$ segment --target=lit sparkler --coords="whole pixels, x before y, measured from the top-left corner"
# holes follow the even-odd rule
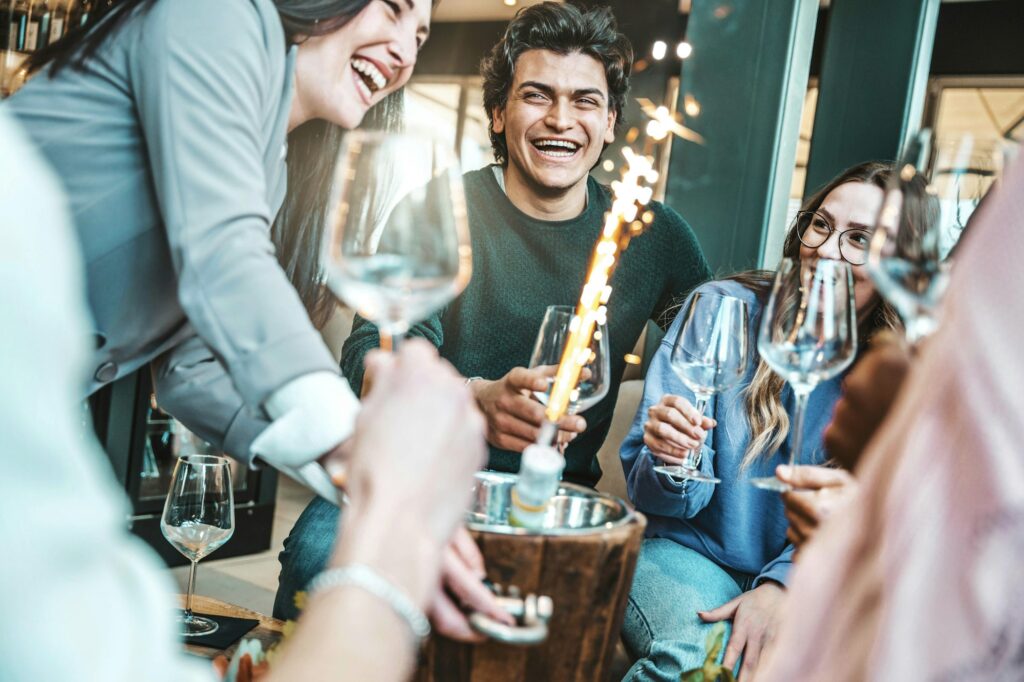
[[[576,315],[552,386],[545,413],[548,421],[543,425],[537,442],[546,445],[551,443],[557,430],[556,423],[566,413],[583,368],[590,361],[590,344],[596,325],[603,322],[612,289],[609,283],[621,252],[626,249],[631,239],[641,233],[653,220],[654,214],[644,206],[652,199],[653,189],[649,186],[658,180],[653,158],[649,153],[655,143],[672,134],[702,144],[704,138],[684,126],[666,107],[656,107],[648,100],[640,100],[641,109],[650,117],[643,155],[628,147],[621,149],[626,161],[621,180],[612,183],[613,200],[611,208],[605,217],[604,227],[592,253],[588,275],[576,309]]]

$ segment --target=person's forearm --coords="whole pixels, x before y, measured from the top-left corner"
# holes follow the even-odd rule
[[[417,643],[408,623],[384,600],[356,586],[331,588],[313,596],[301,617],[296,633],[287,643],[272,668],[269,680],[403,680],[409,677],[413,669]],[[345,513],[339,542],[331,562],[331,568],[359,564],[368,566],[402,592],[419,608],[424,610],[439,585],[440,545],[416,519],[403,519],[397,506],[371,503],[366,509],[355,503]]]

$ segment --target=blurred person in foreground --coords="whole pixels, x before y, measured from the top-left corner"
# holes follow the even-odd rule
[[[833,514],[806,547],[793,575],[781,630],[758,681],[949,680],[1024,680],[1024,588],[1019,577],[1024,561],[1024,395],[1024,362],[1018,344],[1024,325],[1024,277],[1019,266],[1024,253],[1024,163],[1017,162],[971,220],[974,226],[958,250],[942,315],[943,324],[916,358],[890,415],[856,467],[860,490],[843,514]]]
[[[0,306],[8,323],[0,337],[0,452],[4,453],[0,490],[0,544],[8,553],[0,589],[8,620],[0,640],[0,680],[81,680],[171,682],[214,679],[213,667],[187,655],[174,631],[172,584],[154,552],[125,528],[128,501],[113,479],[105,455],[82,423],[81,396],[88,375],[89,333],[83,263],[58,182],[5,111],[0,110],[0,229],[5,247],[0,255]],[[418,640],[416,624],[438,588],[442,552],[466,506],[473,473],[483,460],[483,421],[462,381],[426,344],[411,341],[397,356],[370,356],[376,379],[374,391],[366,397],[352,437],[348,489],[352,500],[326,570],[336,577],[359,566],[395,590],[390,600],[359,584],[328,586],[312,595],[294,634],[286,643],[264,680],[403,680],[411,675]],[[414,619],[395,606],[403,601],[420,615]]]

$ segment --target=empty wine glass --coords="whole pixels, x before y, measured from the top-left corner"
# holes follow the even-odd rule
[[[696,410],[704,416],[707,404],[713,394],[733,387],[741,381],[749,361],[748,316],[746,302],[734,297],[710,292],[700,292],[693,295],[688,307],[684,312],[684,321],[671,352],[671,367],[686,387],[694,393]],[[721,479],[703,474],[700,469],[703,445],[688,451],[682,465],[657,465],[653,470],[675,478],[715,484]]]
[[[324,237],[322,258],[328,286],[333,293],[361,315],[378,325],[382,347],[391,348],[392,340],[457,296],[469,281],[472,262],[462,177],[455,154],[444,144],[429,136],[371,131],[356,131],[345,134],[332,192],[332,211]]]
[[[789,383],[795,395],[796,403],[790,433],[790,450],[788,464],[795,465],[802,447],[804,418],[809,396],[818,384],[839,374],[853,362],[857,348],[857,315],[854,297],[851,265],[842,261],[819,259],[803,260],[787,258],[783,260],[777,272],[769,300],[763,312],[758,340],[758,351],[769,367]],[[753,485],[766,490],[787,491],[791,487],[774,477],[752,478]]]
[[[908,342],[915,344],[935,330],[938,324],[939,305],[946,289],[951,263],[950,254],[963,232],[969,217],[998,176],[1002,165],[1002,151],[1000,147],[982,148],[968,135],[933,142],[932,131],[925,129],[914,136],[907,145],[887,186],[868,252],[868,270],[878,290],[898,311],[903,321]]]
[[[179,622],[182,635],[188,637],[210,634],[218,629],[218,624],[210,619],[193,615],[192,602],[197,562],[227,542],[234,532],[234,504],[229,461],[225,458],[206,455],[189,455],[179,459],[175,467],[161,520],[161,532],[168,541],[190,561],[190,568],[185,610]]]
[[[547,306],[529,364],[530,368],[547,367],[552,373],[548,381],[548,391],[535,391],[534,396],[546,406],[554,378],[554,373],[562,359],[566,343],[571,332],[581,322],[572,306]],[[609,339],[607,324],[597,324],[592,337],[587,360],[584,364],[578,383],[571,393],[567,413],[573,415],[585,411],[600,402],[608,393],[609,387],[610,364]]]

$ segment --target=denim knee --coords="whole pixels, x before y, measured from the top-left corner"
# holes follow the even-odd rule
[[[305,589],[310,580],[326,566],[335,542],[340,515],[339,507],[316,496],[308,505],[285,540],[283,549],[279,556],[281,566],[278,591],[275,599],[273,616],[280,619],[295,619],[299,612],[294,603],[294,593]]]
[[[683,671],[697,667],[703,662],[705,640],[712,626],[702,621],[696,612],[714,608],[739,595],[742,590],[736,579],[720,566],[700,553],[667,539],[646,539],[643,543],[627,606],[623,629],[623,638],[628,654],[638,659],[625,678],[634,682],[663,681],[677,681]]]

